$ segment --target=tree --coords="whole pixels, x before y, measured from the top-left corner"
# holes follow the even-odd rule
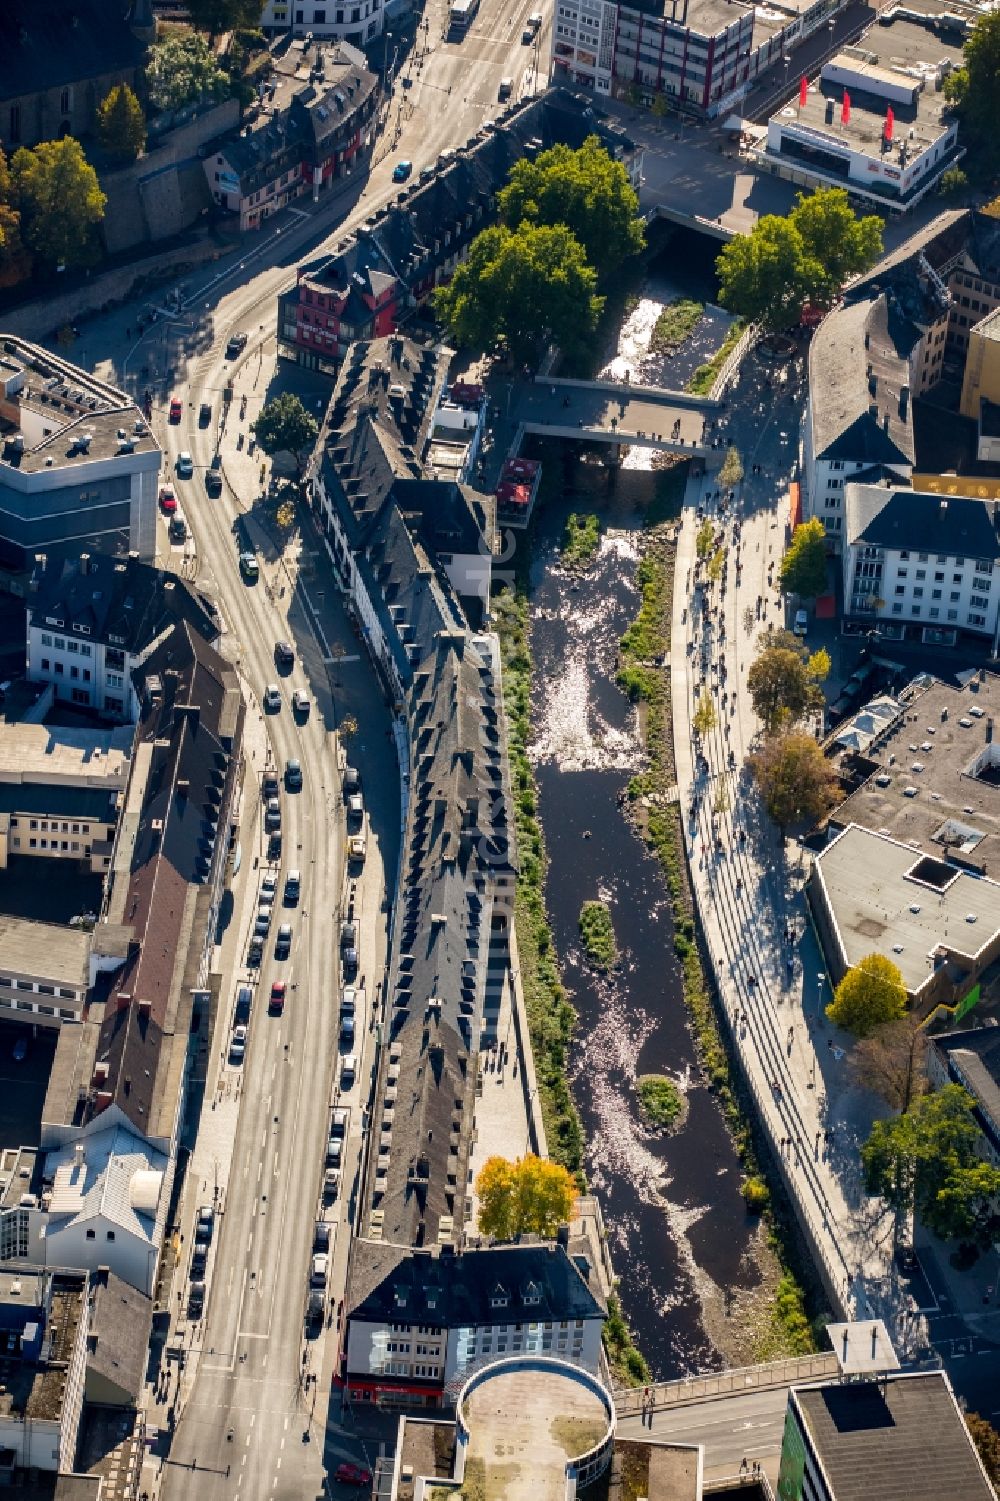
[[[965,1413],[966,1425],[988,1476],[995,1488],[1000,1487],[1000,1435],[990,1422],[974,1412]]]
[[[111,154],[124,160],[135,160],[143,150],[146,138],[145,118],[138,98],[127,84],[121,83],[114,86],[99,106],[97,112],[97,129],[100,140]]]
[[[841,793],[838,779],[813,737],[805,733],[792,731],[768,737],[759,751],[749,758],[750,767],[770,815],[782,830],[801,821],[816,822],[840,800]]]
[[[822,702],[822,692],[818,685],[829,672],[830,658],[825,652],[811,656],[798,638],[785,630],[769,630],[764,636],[758,654],[748,670],[747,684],[754,708],[768,735],[799,720],[809,711],[818,708]]]
[[[480,1201],[478,1223],[481,1232],[500,1240],[510,1240],[521,1234],[532,1233],[548,1238],[554,1237],[560,1225],[570,1218],[577,1188],[570,1173],[559,1164],[530,1154],[513,1162],[499,1156],[488,1158],[476,1179],[475,1191]]]
[[[926,1045],[926,1035],[911,1015],[879,1025],[868,1035],[859,1039],[850,1055],[851,1068],[858,1085],[876,1093],[895,1110],[907,1108],[913,1099],[924,1091],[925,1079],[922,1061]]]
[[[903,1115],[875,1122],[861,1153],[867,1192],[881,1195],[898,1214],[915,1209],[927,1226],[942,1238],[961,1237],[989,1244],[997,1228],[992,1202],[1000,1192],[1000,1170],[985,1161],[978,1153],[979,1128],[972,1116],[976,1101],[960,1085],[950,1084],[916,1101]]]
[[[692,719],[692,727],[699,736],[706,736],[717,724],[717,714],[711,698],[707,691],[703,691]]]
[[[741,482],[744,476],[744,470],[739,450],[734,446],[730,446],[727,450],[724,462],[719,472],[718,479],[721,486],[727,488],[733,488]]]
[[[959,167],[951,167],[943,173],[938,184],[938,194],[942,197],[953,199],[958,199],[964,196],[969,188],[969,180],[965,171]]]
[[[205,96],[221,99],[229,92],[229,78],[219,66],[211,49],[203,37],[193,31],[168,37],[151,47],[147,69],[147,85],[150,102],[161,110],[174,110]]]
[[[295,460],[297,472],[300,479],[305,461],[315,442],[319,430],[317,421],[306,409],[297,395],[290,393],[283,393],[268,403],[251,426],[251,431],[263,451],[270,456],[283,452],[289,452]]]
[[[944,95],[956,108],[962,119],[964,134],[975,141],[977,149],[990,159],[997,155],[996,126],[996,101],[1000,96],[1000,11],[987,11],[979,16],[964,47],[964,66],[951,72],[944,81]]]
[[[12,286],[30,273],[30,259],[22,243],[20,228],[20,214],[12,201],[13,184],[6,156],[0,146],[0,287]]]
[[[814,518],[795,527],[791,541],[780,565],[780,584],[783,592],[797,594],[805,598],[814,598],[825,591],[827,582],[826,533],[822,520]]]
[[[807,195],[799,193],[790,217],[801,238],[807,258],[823,267],[823,280],[810,289],[810,300],[826,303],[836,295],[848,278],[864,271],[874,264],[882,254],[883,220],[875,214],[859,219],[851,208],[846,190],[841,188],[824,188]]]
[[[826,1007],[826,1014],[831,1021],[863,1038],[887,1023],[899,1021],[908,1010],[908,994],[899,968],[885,956],[874,953],[862,959],[847,972],[836,988],[833,1001]]]
[[[501,222],[514,231],[525,223],[540,226],[566,226],[583,248],[587,259],[602,280],[625,260],[643,249],[645,236],[638,210],[638,198],[623,164],[614,159],[596,136],[589,137],[577,151],[561,143],[539,154],[534,160],[523,158],[512,167],[507,184],[497,195]]]
[[[808,258],[800,235],[791,219],[766,214],[759,219],[750,234],[737,236],[724,247],[716,262],[720,285],[720,301],[725,308],[773,332],[783,330],[797,323],[813,287],[823,280],[822,266]]]
[[[544,344],[554,340],[565,352],[580,345],[595,328],[604,300],[596,295],[597,274],[587,262],[582,247],[565,225],[534,226],[527,223],[515,231],[501,225],[484,230],[472,243],[468,258],[457,267],[450,283],[435,293],[435,309],[458,342],[482,349],[502,338],[517,363],[529,363]]]
[[[712,549],[715,533],[713,522],[706,516],[700,524],[696,537],[696,555],[701,560],[707,559]]]
[[[96,173],[85,157],[79,142],[68,136],[60,140],[43,142],[30,150],[22,148],[15,153],[11,166],[13,190],[21,214],[21,233],[25,244],[39,263],[48,270],[87,264],[93,260],[96,252],[94,231],[103,219],[107,198],[100,189]]]
[[[711,582],[716,583],[721,579],[726,565],[726,549],[721,545],[714,552],[709,562],[707,572]]]
[[[187,0],[187,8],[192,24],[201,30],[208,31],[212,38],[224,32],[259,27],[263,6],[263,0]]]
[[[659,92],[654,96],[651,108],[652,115],[657,118],[664,118],[668,113],[669,106],[666,97],[663,93]]]

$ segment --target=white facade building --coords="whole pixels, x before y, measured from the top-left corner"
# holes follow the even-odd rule
[[[304,4],[293,0],[265,0],[259,25],[268,36],[286,32],[296,36],[312,35],[316,39],[338,39],[362,46],[381,34],[384,26],[385,0],[305,0]]]
[[[843,566],[845,614],[907,626],[918,626],[931,640],[955,639],[960,631],[990,638],[996,651],[1000,619],[1000,503],[852,483],[846,491]]]

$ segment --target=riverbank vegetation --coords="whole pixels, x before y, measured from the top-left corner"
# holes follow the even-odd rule
[[[603,1332],[604,1346],[613,1375],[621,1385],[635,1387],[648,1384],[652,1376],[648,1364],[633,1340],[630,1330],[622,1312],[620,1302],[616,1294],[608,1296],[608,1315]]]
[[[667,798],[676,777],[672,741],[669,676],[666,666],[651,663],[649,657],[666,652],[672,601],[674,561],[673,527],[665,523],[648,528],[636,578],[641,597],[638,615],[621,639],[618,683],[639,706],[641,730],[648,759],[647,769],[630,780],[628,794],[637,826],[661,865],[674,916],[674,947],[681,971],[683,994],[707,1080],[716,1094],[748,1179],[761,1178],[750,1122],[743,1108],[706,979],[697,940],[694,905],[683,852],[683,838],[679,806]],[[796,1234],[788,1206],[773,1199],[766,1211],[767,1241],[779,1264],[779,1275],[767,1318],[753,1333],[754,1358],[763,1359],[809,1352],[816,1347],[802,1290],[788,1264],[788,1246]],[[676,521],[686,480],[686,466],[668,472],[673,476]]]
[[[609,973],[616,966],[619,957],[610,910],[604,901],[592,900],[584,903],[579,916],[579,929],[586,959],[591,968],[601,973]]]
[[[664,1130],[671,1130],[680,1119],[684,1106],[684,1097],[674,1082],[664,1075],[641,1075],[637,1080],[637,1089],[643,1114],[649,1123]]]
[[[696,395],[708,395],[719,372],[745,330],[746,322],[740,318],[735,318],[730,326],[720,347],[708,360],[697,367],[687,382],[686,388],[689,393]]]
[[[579,514],[571,513],[567,518],[559,560],[564,566],[584,571],[599,553],[601,528],[598,516],[592,512]]]
[[[650,338],[649,349],[651,353],[664,354],[678,348],[691,335],[704,312],[703,304],[690,299],[676,298],[665,305],[658,316]]]
[[[506,587],[492,600],[503,665],[503,691],[508,723],[508,742],[519,865],[516,890],[515,921],[520,975],[549,1155],[582,1181],[583,1133],[566,1077],[567,1052],[576,1015],[562,984],[544,900],[544,884],[547,859],[537,805],[534,777],[527,753],[530,731],[530,699],[532,668],[529,639],[529,610],[526,581],[520,574],[513,587]]]

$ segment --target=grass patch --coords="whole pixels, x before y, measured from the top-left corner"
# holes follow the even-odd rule
[[[659,525],[646,530],[645,549],[636,574],[641,597],[638,615],[621,640],[618,683],[640,706],[640,717],[649,766],[629,781],[628,792],[636,824],[661,866],[674,918],[674,948],[681,970],[683,994],[704,1071],[719,1103],[747,1177],[763,1179],[754,1147],[751,1125],[741,1101],[706,980],[697,939],[693,900],[688,880],[679,807],[664,797],[676,777],[673,755],[668,667],[648,659],[662,656],[667,649],[672,600],[674,553],[669,526]],[[788,1245],[796,1235],[787,1205],[781,1216],[773,1202],[766,1212],[769,1242],[783,1269],[769,1327],[761,1337],[755,1357],[762,1360],[786,1354],[804,1354],[816,1348],[802,1290],[788,1265]]]
[[[515,916],[521,981],[549,1154],[582,1181],[583,1131],[566,1079],[567,1054],[576,1015],[562,984],[544,900],[544,884],[547,860],[542,829],[538,818],[535,782],[526,750],[530,736],[530,699],[532,668],[529,635],[529,609],[523,560],[513,590],[506,587],[492,600],[503,666],[503,689],[508,728],[508,749],[514,806],[519,868],[516,887]]]
[[[550,1420],[550,1435],[554,1443],[562,1448],[568,1459],[578,1458],[586,1453],[596,1445],[604,1435],[605,1427],[596,1421],[567,1415],[557,1415]]]
[[[708,394],[722,366],[743,333],[745,328],[745,320],[737,317],[730,326],[722,344],[709,361],[698,366],[688,381],[686,389],[690,394],[703,395]]]
[[[609,973],[617,964],[619,956],[609,907],[602,901],[592,900],[584,903],[579,916],[579,927],[583,946],[587,961],[591,968],[601,973]]]
[[[649,348],[652,353],[664,354],[676,349],[690,336],[704,312],[703,304],[693,300],[677,298],[665,305],[658,317],[651,336]]]
[[[648,1384],[651,1370],[641,1352],[635,1344],[616,1295],[612,1294],[608,1299],[608,1317],[604,1325],[603,1336],[605,1349],[613,1375],[623,1386],[636,1387]]]
[[[565,566],[584,571],[599,553],[601,526],[597,515],[591,512],[582,514],[571,513],[567,519],[560,556],[560,560]]]
[[[643,1113],[647,1120],[653,1125],[665,1130],[672,1128],[682,1113],[684,1100],[681,1092],[669,1078],[661,1075],[644,1075],[637,1078],[637,1088]]]

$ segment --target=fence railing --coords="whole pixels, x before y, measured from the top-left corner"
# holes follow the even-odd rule
[[[836,1375],[839,1368],[835,1352],[825,1352],[806,1356],[790,1358],[755,1366],[737,1368],[634,1388],[615,1388],[614,1399],[618,1417],[651,1408],[656,1410],[789,1385]]]

